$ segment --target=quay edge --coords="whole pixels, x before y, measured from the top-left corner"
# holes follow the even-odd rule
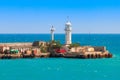
[[[109,52],[106,48],[107,47],[101,46],[102,47],[98,46],[80,46],[74,47],[73,45],[73,47],[62,45],[61,47],[57,47],[55,44],[57,43],[50,43],[42,41],[36,41],[38,42],[28,43],[4,43],[0,44],[0,59],[10,59],[25,58],[50,58],[54,57],[56,58],[60,57],[65,58],[72,58],[87,59],[105,58],[112,58],[113,55],[110,53]]]

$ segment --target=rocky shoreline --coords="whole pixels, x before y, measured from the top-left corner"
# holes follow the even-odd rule
[[[91,54],[90,56],[90,54],[86,55],[82,55],[78,54],[80,55],[76,54],[78,55],[71,54],[67,54],[63,55],[64,54],[58,54],[52,55],[49,53],[43,53],[41,54],[34,55],[30,54],[31,55],[25,54],[0,54],[0,59],[13,59],[26,58],[72,58],[85,59],[90,59],[103,58],[112,58],[112,54],[108,53],[110,54],[100,55],[95,55]]]

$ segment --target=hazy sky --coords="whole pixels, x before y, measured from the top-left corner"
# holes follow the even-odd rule
[[[72,24],[73,32],[74,33],[116,33],[120,33],[120,0],[0,0],[0,33],[49,33],[49,32],[51,25],[55,25],[54,26],[56,29],[55,33],[64,33],[64,29],[67,18],[68,15]]]

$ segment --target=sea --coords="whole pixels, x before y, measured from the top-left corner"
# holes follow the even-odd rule
[[[92,59],[72,59],[60,58],[43,58],[25,59],[1,59],[0,62],[0,80],[120,80],[120,34],[72,34],[72,42],[75,43],[80,43],[81,46],[87,45],[92,46],[106,46],[107,50],[109,50],[109,52],[113,54],[113,58]],[[0,34],[0,43],[5,43],[24,42],[43,41],[50,41],[50,34]],[[55,40],[59,40],[63,45],[65,42],[65,35],[63,34],[55,34]]]

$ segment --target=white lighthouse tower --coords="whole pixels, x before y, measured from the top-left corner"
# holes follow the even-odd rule
[[[51,39],[53,42],[54,38],[54,34],[55,28],[52,26],[50,30],[51,32]]]
[[[72,43],[71,38],[72,37],[71,34],[72,29],[71,25],[73,25],[69,22],[71,21],[67,21],[67,23],[65,25],[65,34],[66,32],[65,36],[66,40],[66,45],[68,45]]]

